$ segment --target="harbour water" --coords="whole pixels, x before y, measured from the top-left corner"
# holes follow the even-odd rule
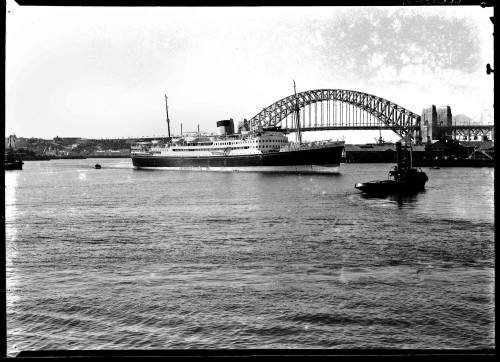
[[[409,197],[366,198],[354,188],[354,183],[387,177],[391,164],[341,164],[339,175],[312,175],[159,171],[133,170],[130,159],[26,161],[23,171],[6,171],[6,215],[8,352],[11,356],[22,350],[64,349],[307,348],[460,348],[471,349],[494,348],[494,168],[423,168],[429,177],[425,192]],[[103,168],[99,170],[92,168],[97,161]]]

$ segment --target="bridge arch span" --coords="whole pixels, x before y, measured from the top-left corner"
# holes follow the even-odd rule
[[[384,98],[369,94],[352,90],[338,89],[318,89],[300,92],[295,95],[290,95],[266,107],[249,120],[250,129],[255,129],[259,127],[278,127],[283,128],[283,120],[294,113],[298,105],[299,110],[313,104],[321,102],[335,101],[347,105],[351,105],[374,116],[382,123],[403,138],[414,138],[421,139],[420,132],[420,116]]]

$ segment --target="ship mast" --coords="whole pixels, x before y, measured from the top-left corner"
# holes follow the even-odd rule
[[[300,112],[299,105],[297,99],[296,87],[295,80],[294,81],[293,80],[294,84],[295,104],[296,122],[296,127],[297,131],[296,133],[297,141],[299,144],[302,143],[301,131],[300,126]]]
[[[172,139],[171,138],[170,129],[170,122],[168,114],[168,104],[167,100],[168,98],[165,93],[166,109],[167,120],[168,134],[168,140]]]

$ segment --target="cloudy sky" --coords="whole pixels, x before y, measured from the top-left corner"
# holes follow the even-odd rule
[[[198,123],[202,130],[215,131],[217,120],[231,118],[237,121],[254,116],[259,110],[292,93],[294,78],[299,91],[322,88],[358,90],[386,98],[417,113],[430,104],[451,106],[453,114],[463,113],[484,123],[492,121],[493,77],[485,75],[485,63],[493,63],[493,26],[488,18],[493,15],[491,8],[471,7],[299,7],[162,8],[64,7],[20,7],[12,0],[8,0],[6,26],[6,135],[14,133],[19,137],[82,137],[91,138],[152,136],[166,134],[164,94],[169,96],[169,111],[173,133],[179,133],[181,121],[184,131],[196,130]]]

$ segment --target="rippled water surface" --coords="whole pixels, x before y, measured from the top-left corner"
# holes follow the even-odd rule
[[[341,175],[312,175],[159,171],[134,171],[129,159],[26,161],[22,171],[6,171],[6,198],[8,351],[51,349],[295,348],[494,348],[494,237],[493,168],[423,168],[430,178],[425,192],[409,197],[365,198],[353,187],[355,183],[386,177],[390,164],[341,164]],[[101,170],[92,169],[97,160],[102,166]]]

